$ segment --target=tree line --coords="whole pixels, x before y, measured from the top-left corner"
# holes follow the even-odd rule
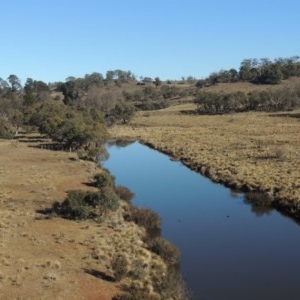
[[[200,92],[195,99],[194,102],[197,106],[196,112],[199,114],[220,114],[236,112],[253,111],[268,111],[272,112],[281,111],[289,111],[300,107],[300,85],[292,88],[281,88],[264,91],[254,91],[249,93],[241,92],[242,91],[224,94],[208,92]]]
[[[130,71],[116,70],[106,72],[105,76],[96,72],[77,78],[70,76],[63,82],[54,82],[47,84],[42,81],[28,78],[23,87],[19,78],[14,73],[5,80],[0,77],[0,138],[11,138],[19,133],[20,128],[37,128],[40,132],[73,149],[88,148],[100,143],[91,141],[100,140],[106,136],[105,127],[119,122],[126,123],[132,118],[136,110],[150,110],[164,108],[171,104],[174,99],[195,98],[198,113],[222,113],[252,110],[265,110],[269,111],[288,110],[299,107],[299,89],[295,88],[287,89],[279,89],[275,91],[255,92],[248,94],[241,92],[226,94],[212,94],[202,92],[201,88],[219,83],[244,81],[256,84],[277,84],[281,81],[292,76],[300,76],[300,66],[299,55],[288,58],[279,58],[272,61],[268,58],[256,59],[246,59],[242,61],[239,70],[232,69],[215,72],[205,79],[199,81],[190,76],[179,81],[161,81],[158,76],[154,79],[146,77],[137,80],[135,75]],[[99,132],[95,135],[94,130]],[[103,134],[100,139],[99,134]]]
[[[249,82],[257,84],[277,84],[286,79],[293,76],[300,76],[300,56],[294,56],[287,58],[278,58],[273,60],[273,61],[268,58],[254,59],[245,59],[241,62],[239,70],[233,68],[228,70],[220,70],[219,72],[215,72],[211,73],[208,77],[202,80],[198,80],[196,84],[197,88],[214,85],[218,83],[230,83],[234,82],[243,81]]]
[[[120,70],[108,73],[106,79],[99,73],[93,73],[82,78],[69,77],[65,82],[60,82],[48,84],[28,78],[23,87],[19,78],[15,75],[10,75],[7,80],[0,78],[0,138],[12,138],[18,135],[21,128],[29,130],[33,130],[37,129],[42,134],[46,135],[56,142],[60,143],[74,151],[84,151],[86,157],[90,159],[95,159],[95,155],[108,136],[106,126],[120,121],[125,123],[133,116],[135,109],[133,105],[124,101],[124,97],[120,91],[111,87],[117,85],[119,80],[131,80],[134,76],[129,72],[121,72]]]

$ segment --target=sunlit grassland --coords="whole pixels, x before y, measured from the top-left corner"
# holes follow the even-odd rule
[[[182,110],[190,110],[196,108],[191,104],[184,104],[157,111],[147,112],[139,112],[131,123],[126,126],[118,126],[111,129],[111,135],[120,138],[134,138],[146,143],[159,150],[169,154],[174,158],[182,161],[190,167],[206,175],[215,181],[224,183],[234,188],[249,191],[259,191],[267,193],[276,199],[292,201],[300,201],[300,119],[295,117],[300,111],[285,113],[252,112],[213,116],[191,115],[182,114]]]
[[[114,271],[112,267],[112,258],[126,254],[128,276],[122,279],[122,287],[141,289],[153,294],[160,293],[155,288],[159,279],[164,283],[167,266],[164,260],[157,253],[150,251],[144,241],[146,230],[133,222],[125,221],[123,215],[128,213],[128,203],[122,201],[118,210],[114,212],[109,212],[106,218],[98,222],[91,220],[72,221],[52,215],[46,215],[42,212],[51,207],[54,201],[62,201],[69,190],[95,191],[95,188],[88,184],[94,176],[103,170],[94,163],[77,159],[77,154],[72,152],[52,151],[38,148],[41,139],[43,143],[51,141],[34,134],[15,140],[0,140],[0,229],[1,233],[0,246],[0,299],[18,299],[21,294],[23,299],[111,299],[114,294],[120,292],[119,283],[114,282]],[[102,277],[96,275],[104,273]]]

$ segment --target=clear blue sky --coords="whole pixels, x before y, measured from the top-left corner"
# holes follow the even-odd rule
[[[300,0],[292,0],[154,0],[150,1],[136,0],[0,0],[0,26],[1,30],[0,59],[0,77],[6,79],[11,74],[16,74],[24,83],[27,77],[48,82],[63,81],[69,76],[82,77],[93,72],[99,72],[105,75],[106,71],[119,69],[133,72],[137,76],[159,77],[163,79],[180,79],[190,75],[200,79],[219,69],[239,68],[240,62],[246,58],[258,58],[269,57],[270,59],[300,55],[300,16]]]

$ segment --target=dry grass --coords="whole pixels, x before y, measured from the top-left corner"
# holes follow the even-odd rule
[[[300,78],[298,77],[291,77],[290,79],[284,80],[279,84],[281,85],[272,85],[262,84],[264,85],[253,84],[249,82],[226,83],[220,83],[216,85],[209,87],[203,88],[202,90],[209,92],[228,93],[232,93],[240,91],[247,93],[255,91],[265,91],[265,90],[281,88],[286,87],[293,87],[300,84]]]
[[[0,299],[89,299],[108,300],[119,291],[119,286],[112,281],[107,281],[101,274],[112,276],[111,263],[114,254],[126,254],[129,262],[129,269],[134,271],[137,259],[145,262],[143,278],[138,280],[127,278],[121,284],[128,285],[134,284],[144,286],[151,290],[152,286],[150,278],[154,269],[150,265],[165,266],[161,259],[146,249],[142,241],[145,231],[132,223],[124,222],[122,209],[126,209],[125,201],[118,211],[112,214],[104,223],[98,224],[92,221],[75,222],[58,218],[46,219],[36,211],[51,207],[54,200],[62,201],[66,195],[66,191],[72,189],[92,189],[83,183],[90,181],[99,170],[93,163],[77,160],[74,153],[56,152],[29,147],[30,143],[18,143],[0,140]]]
[[[300,201],[300,134],[300,118],[292,118],[287,115],[251,112],[218,116],[201,116],[180,114],[180,111],[194,109],[193,104],[185,104],[151,112],[139,112],[129,126],[114,127],[110,132],[114,137],[138,139],[161,151],[166,152],[176,159],[179,159],[192,168],[208,176],[218,182],[223,182],[237,189],[260,190],[268,193],[278,199],[289,201]]]

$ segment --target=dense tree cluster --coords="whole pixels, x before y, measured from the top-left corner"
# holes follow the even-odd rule
[[[105,125],[120,121],[121,122],[126,122],[133,116],[135,109],[133,105],[124,101],[124,96],[118,84],[134,79],[134,75],[129,71],[116,70],[118,71],[108,71],[105,78],[99,73],[88,74],[81,78],[68,77],[65,82],[59,82],[48,84],[28,78],[23,87],[20,80],[16,75],[11,75],[5,80],[0,77],[0,137],[5,138],[11,138],[17,135],[21,127],[26,128],[36,128],[43,134],[45,134],[53,140],[62,144],[70,149],[75,150],[83,149],[91,153],[107,138],[107,133]]]
[[[245,59],[241,62],[239,70],[234,69],[226,70],[221,70],[217,72],[212,73],[208,78],[200,80],[195,84],[199,88],[209,86],[219,83],[227,83],[241,81],[245,81],[257,84],[277,84],[281,82],[281,80],[287,79],[292,76],[300,76],[300,63],[299,56],[295,56],[288,58],[278,58],[273,61],[267,58],[255,59]]]
[[[194,101],[197,105],[197,113],[204,114],[219,114],[235,112],[252,111],[285,111],[294,109],[300,107],[300,87],[295,87],[293,88],[279,88],[275,90],[274,89],[267,91],[255,91],[247,94],[243,92],[238,92],[222,94],[218,93],[200,92]]]

